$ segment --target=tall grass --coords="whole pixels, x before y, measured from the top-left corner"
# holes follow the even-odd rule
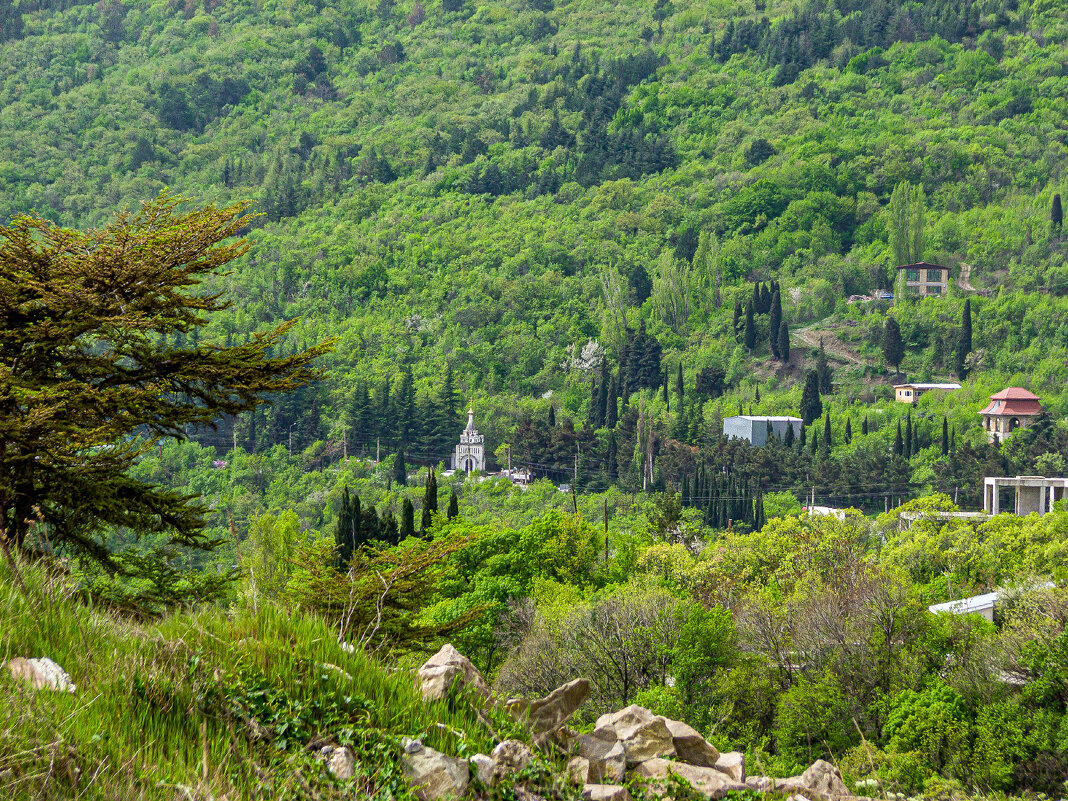
[[[21,565],[24,593],[15,581],[10,564],[0,565],[0,662],[16,656],[52,658],[68,671],[78,688],[76,694],[32,691],[3,672],[0,676],[0,798],[215,799],[310,797],[332,798],[407,797],[399,775],[396,738],[401,735],[418,736],[437,749],[459,756],[491,750],[497,736],[515,735],[503,715],[479,712],[463,699],[425,704],[408,670],[391,670],[359,650],[348,654],[322,619],[272,605],[252,609],[184,611],[150,623],[138,622],[95,607],[64,579],[40,565]],[[360,761],[360,781],[344,784],[334,781],[313,755],[315,742],[352,743]]]

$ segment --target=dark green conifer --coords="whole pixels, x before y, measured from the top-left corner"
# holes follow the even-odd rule
[[[862,436],[867,436],[869,432],[869,428],[868,419],[865,415],[862,421],[862,425],[861,432]]]
[[[949,441],[948,422],[946,417],[944,415],[942,425],[941,452],[944,457],[949,454]]]
[[[772,353],[775,357],[781,359],[782,357],[779,344],[780,328],[783,321],[782,316],[781,299],[777,290],[771,295],[771,305],[769,313],[769,342]]]
[[[851,444],[852,436],[851,422],[850,418],[847,418],[844,431],[844,440],[846,445]]]
[[[407,477],[407,467],[405,459],[405,446],[403,441],[402,441],[394,457],[393,474],[393,480],[400,485],[406,485]]]
[[[790,340],[788,323],[784,320],[780,324],[778,329],[777,348],[779,358],[784,362],[789,362],[790,356]]]
[[[831,419],[830,410],[828,409],[824,418],[824,444],[828,451],[832,448],[833,444],[832,442],[831,423]]]
[[[402,505],[401,520],[399,535],[400,540],[415,536],[414,511],[414,506],[409,498],[405,497]]]
[[[756,332],[753,306],[751,302],[746,308],[745,317],[744,344],[748,351],[752,352],[756,344]]]
[[[815,370],[809,370],[806,374],[806,378],[801,401],[800,414],[805,426],[809,425],[820,417],[822,413],[822,403],[819,391],[819,379]]]
[[[446,518],[450,520],[458,516],[459,512],[458,507],[458,497],[454,488],[451,493],[448,508],[447,506]]]
[[[893,448],[893,455],[899,457],[904,455],[904,445],[902,437],[901,426],[900,419],[897,424],[897,428]]]

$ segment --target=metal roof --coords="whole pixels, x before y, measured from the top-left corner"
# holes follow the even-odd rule
[[[929,606],[929,611],[935,613],[966,614],[979,612],[992,608],[999,598],[998,591]]]

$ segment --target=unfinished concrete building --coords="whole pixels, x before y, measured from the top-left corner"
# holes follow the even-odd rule
[[[1014,477],[984,477],[984,511],[992,516],[1002,512],[1001,503],[1003,492],[1011,489],[1013,496],[1013,508],[1016,515],[1024,516],[1033,513],[1041,515],[1053,510],[1053,504],[1064,498],[1068,489],[1068,478],[1060,477],[1049,478],[1040,476],[1018,476]]]

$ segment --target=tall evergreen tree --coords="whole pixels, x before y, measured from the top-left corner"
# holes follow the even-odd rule
[[[607,396],[607,406],[605,420],[605,425],[610,429],[614,429],[618,421],[618,386],[616,377],[614,375],[611,379]]]
[[[793,446],[795,439],[794,428],[791,423],[787,423],[786,430],[783,442],[785,447],[789,448],[789,447]]]
[[[421,521],[421,533],[424,538],[428,538],[429,531],[433,523],[433,514],[437,512],[438,508],[438,492],[436,476],[434,470],[430,470],[426,479]]]
[[[777,344],[778,357],[785,363],[790,361],[790,340],[788,322],[784,320],[780,324],[778,329]]]
[[[819,435],[818,431],[814,430],[813,431],[811,442],[811,448],[810,452],[812,456],[816,456],[818,452],[819,446]]]
[[[913,429],[911,415],[907,415],[905,434],[903,445],[904,445],[904,456],[906,460],[910,459],[913,455],[912,451],[913,437]]]
[[[771,305],[769,313],[769,342],[772,353],[776,358],[782,358],[779,343],[780,328],[783,321],[782,317],[781,298],[777,290],[771,295]]]
[[[817,357],[816,370],[818,378],[820,394],[827,395],[833,393],[833,369],[829,366],[825,349],[821,338]]]
[[[831,417],[830,410],[828,409],[824,417],[824,444],[828,451],[832,448]]]
[[[743,331],[743,325],[742,321],[743,309],[740,301],[736,301],[734,305],[732,328],[736,341],[741,338]]]
[[[851,444],[852,438],[851,419],[847,418],[844,431],[844,440],[846,445]]]
[[[964,308],[962,314],[961,328],[956,350],[956,362],[955,366],[958,377],[963,380],[967,374],[966,360],[972,349],[972,327],[970,298],[965,300]]]
[[[459,513],[458,504],[458,497],[454,488],[450,494],[449,504],[447,508],[446,517],[449,520],[457,517]]]
[[[402,441],[395,455],[393,467],[393,480],[400,485],[406,485],[407,479],[407,467],[405,459],[405,447]]]
[[[948,422],[946,417],[944,415],[942,423],[941,453],[944,456],[948,455],[949,451],[949,443]]]
[[[822,413],[822,402],[820,398],[818,376],[815,370],[809,370],[806,374],[805,385],[803,391],[799,413],[806,427],[820,417]]]
[[[406,497],[403,502],[402,507],[399,535],[400,540],[415,536],[414,511],[414,506],[409,498]]]
[[[895,438],[893,445],[893,455],[899,457],[904,455],[904,445],[902,435],[900,419],[897,424],[897,428]]]
[[[865,415],[862,421],[862,425],[861,432],[862,436],[867,436],[869,432],[869,428],[868,419],[866,415]]]
[[[744,345],[750,353],[756,345],[756,331],[753,304],[751,303],[746,307],[745,318]]]
[[[1063,213],[1061,199],[1059,193],[1054,195],[1052,202],[1050,218],[1051,222],[1051,229],[1055,234],[1061,231],[1063,220]]]
[[[881,344],[883,356],[887,363],[897,371],[904,356],[904,345],[898,323],[893,317],[888,316],[885,321],[882,336]]]
[[[681,358],[677,366],[676,386],[675,388],[677,408],[681,412],[683,406],[685,394],[684,391],[684,379],[682,361]]]
[[[556,417],[554,405],[550,404],[548,412],[548,425],[550,429],[555,428],[556,426]]]

